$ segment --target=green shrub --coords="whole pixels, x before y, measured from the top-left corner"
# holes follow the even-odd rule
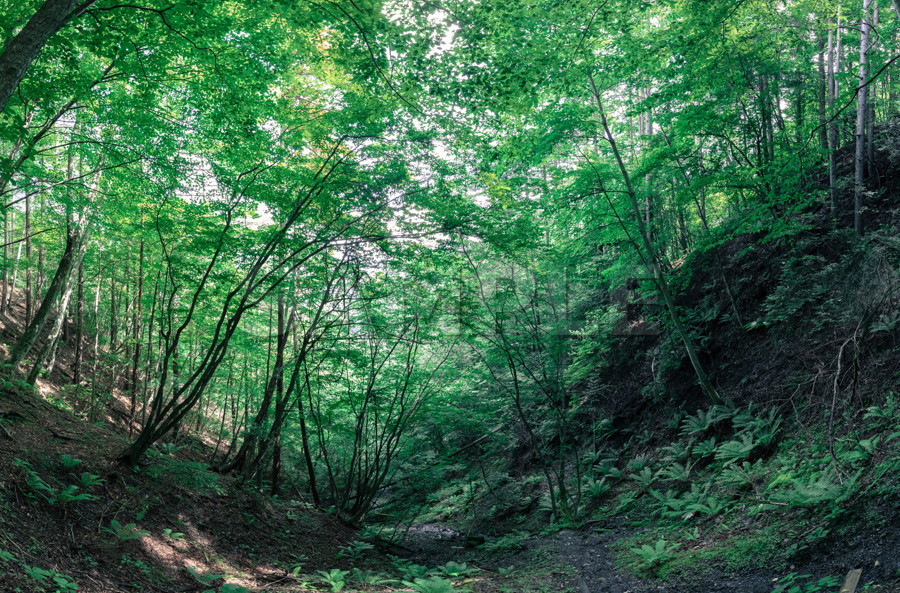
[[[347,556],[354,561],[360,560],[365,554],[367,552],[374,549],[374,545],[361,541],[354,541],[345,546],[337,553],[337,557],[339,558]]]
[[[645,544],[639,547],[631,548],[630,551],[641,559],[632,565],[637,571],[649,571],[657,569],[663,564],[674,558],[674,551],[678,549],[679,545],[674,543],[671,544],[664,539],[660,539],[653,545]]]
[[[52,486],[39,475],[26,461],[17,458],[13,461],[25,473],[28,490],[25,494],[34,500],[40,498],[52,505],[59,504],[65,504],[78,501],[85,501],[96,500],[95,496],[87,493],[79,492],[80,487],[76,485],[69,485],[59,488]]]
[[[329,586],[332,593],[337,593],[343,590],[347,583],[347,576],[351,573],[348,571],[337,569],[332,569],[329,571],[316,571],[322,581]]]
[[[122,524],[116,520],[111,520],[109,528],[103,528],[103,531],[114,536],[117,541],[122,542],[137,540],[141,539],[149,535],[149,531],[142,530],[137,527],[135,523]]]
[[[811,581],[801,585],[800,581],[810,579],[813,575],[807,574],[790,573],[778,580],[779,582],[771,593],[817,593],[823,591],[831,591],[840,585],[841,581],[835,577],[824,577],[816,581]]]
[[[418,578],[411,582],[405,581],[402,583],[417,593],[460,593],[468,589],[458,589],[454,587],[452,581],[435,576],[423,579]]]
[[[210,470],[208,465],[204,463],[185,461],[160,453],[148,455],[153,459],[154,463],[145,469],[146,474],[157,480],[164,480],[181,489],[193,493],[199,493],[223,495],[225,491],[221,485],[219,476]]]

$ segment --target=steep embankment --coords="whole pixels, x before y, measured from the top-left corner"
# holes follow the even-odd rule
[[[0,591],[69,591],[77,584],[79,591],[181,591],[218,588],[226,577],[226,582],[254,589],[285,590],[296,581],[290,573],[313,573],[317,570],[349,569],[350,562],[337,554],[354,539],[354,532],[338,521],[301,503],[277,501],[245,489],[237,489],[230,478],[213,473],[200,460],[207,452],[190,440],[156,450],[134,473],[111,463],[128,436],[104,423],[91,424],[7,384],[0,396],[0,418],[4,428],[0,440],[0,570],[4,574]]]
[[[366,558],[353,560],[343,551],[355,538],[355,531],[301,501],[282,501],[236,486],[232,478],[213,473],[205,462],[212,450],[196,434],[156,448],[134,472],[113,462],[129,438],[125,423],[131,413],[127,402],[113,386],[115,370],[91,360],[92,347],[86,340],[84,349],[88,354],[85,364],[97,384],[110,383],[106,393],[84,393],[70,385],[74,350],[62,342],[53,373],[31,388],[15,380],[5,379],[0,387],[0,575],[0,592],[81,591],[87,593],[121,591],[192,591],[295,590],[318,571],[364,569],[379,560]],[[1,333],[7,346],[22,332],[23,306],[15,299]]]
[[[525,570],[534,565],[570,566],[573,574],[559,581],[583,591],[750,592],[768,593],[837,591],[850,569],[863,569],[858,591],[900,591],[900,349],[900,120],[880,127],[875,172],[866,193],[866,235],[860,238],[848,227],[853,187],[844,181],[837,190],[838,217],[835,221],[824,188],[819,200],[794,210],[782,209],[723,223],[722,229],[669,273],[681,312],[696,341],[703,364],[726,404],[711,406],[700,391],[679,340],[666,330],[666,313],[635,289],[629,297],[627,324],[642,331],[622,331],[598,359],[595,371],[574,388],[581,403],[572,426],[586,436],[567,467],[574,530],[540,539],[514,529],[536,530],[549,521],[549,505],[539,477],[522,480],[522,464],[511,457],[504,466],[478,459],[486,486],[461,482],[438,493],[427,516],[465,533],[488,533],[486,551],[499,553],[493,560],[473,553],[467,559]],[[838,158],[840,174],[852,173],[852,155],[845,149]],[[616,304],[606,293],[597,295],[597,308]]]

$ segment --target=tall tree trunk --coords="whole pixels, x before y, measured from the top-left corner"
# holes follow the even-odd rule
[[[158,271],[154,284],[153,296],[151,300],[151,307],[149,319],[147,326],[147,358],[145,375],[146,379],[143,383],[141,401],[141,427],[145,424],[147,416],[148,401],[151,382],[150,378],[156,376],[156,367],[159,357],[154,357],[153,343],[157,310],[158,306],[159,288],[160,273]],[[133,427],[135,423],[132,423],[129,428]],[[131,431],[129,436],[132,436]]]
[[[6,313],[6,309],[9,305],[12,289],[9,285],[9,251],[10,227],[15,228],[13,215],[16,211],[11,208],[4,208],[3,225],[3,291],[0,295],[0,314]],[[9,160],[12,161],[22,148],[22,137],[19,137],[15,142],[12,149],[9,154]],[[7,182],[6,178],[0,180],[0,199],[2,199],[3,192],[6,188]],[[27,126],[31,118],[30,112],[25,119],[25,125]]]
[[[83,337],[84,301],[83,260],[78,269],[76,308],[75,323],[76,327],[75,336],[75,349],[73,367],[73,377],[72,381],[73,385],[79,385],[81,381],[81,370],[83,358]]]
[[[18,243],[16,258],[13,270],[10,289],[8,296],[7,308],[11,307],[11,302],[14,290],[17,284],[18,274],[22,259],[23,241]]]
[[[25,300],[25,317],[24,322],[26,326],[31,323],[33,310],[32,278],[31,265],[31,199],[26,195],[25,204],[24,239],[25,239],[25,265],[26,277]]]
[[[118,325],[117,321],[118,303],[116,288],[115,272],[114,268],[110,270],[110,299],[109,322],[109,352],[112,354],[116,352],[118,335],[117,333]]]
[[[876,111],[878,82],[873,81],[869,90],[867,111],[866,118],[866,132],[865,136],[866,148],[866,177],[870,179],[874,178],[876,174],[875,169],[875,143],[874,134]],[[872,26],[877,32],[879,24],[879,7],[877,2],[873,3]]]
[[[268,417],[274,400],[277,408],[278,400],[284,398],[279,392],[279,387],[283,393],[284,356],[293,317],[286,319],[286,312],[283,296],[279,295],[277,307],[277,331],[275,347],[275,358],[268,376],[261,404],[253,421],[253,427],[247,434],[234,459],[219,470],[223,472],[238,471],[247,479],[251,478],[256,472],[262,460],[262,456],[265,452],[264,442],[262,438],[262,429]],[[277,417],[272,423],[279,422]]]
[[[88,217],[83,214],[75,217],[70,210],[67,214],[65,248],[53,278],[43,297],[39,308],[20,339],[10,352],[8,360],[14,371],[34,347],[51,314],[53,307],[59,304],[56,318],[42,349],[38,353],[36,360],[28,376],[29,383],[34,383],[44,363],[54,350],[66,318],[66,312],[73,288],[72,280],[73,272],[80,267],[87,245],[90,230]],[[74,160],[69,158],[68,176],[71,180],[74,175]],[[90,190],[91,198],[96,191],[99,177],[99,173],[94,176],[93,186]]]
[[[45,250],[43,245],[38,245],[38,251],[37,272],[34,285],[33,302],[33,307],[39,307],[43,296],[43,291],[46,277],[45,272]]]
[[[15,210],[11,208],[4,208],[5,212],[4,217],[4,235],[3,258],[3,275],[2,294],[0,294],[0,314],[5,313],[11,299],[11,293],[14,287],[9,287],[9,264],[8,251],[10,240],[10,227],[14,228],[14,214]],[[20,136],[15,142],[10,153],[10,161],[13,161],[21,149],[23,142],[23,136]],[[0,200],[7,185],[7,179],[11,179],[11,176],[0,179]],[[25,127],[30,123],[32,111],[30,110],[25,119]]]
[[[10,227],[14,227],[14,209],[6,209],[4,217],[4,225],[3,238],[4,242],[3,253],[3,267],[2,290],[0,293],[0,316],[6,313],[10,295],[13,289],[10,285],[9,260]]]
[[[60,331],[64,342],[66,338],[66,331],[67,325],[66,321],[68,304],[74,287],[70,279],[60,301],[57,313],[57,318],[52,327],[44,348],[38,355],[37,360],[28,378],[29,383],[34,384],[44,362],[46,360],[48,374],[52,373],[55,367],[57,351],[60,339]],[[67,179],[73,179],[75,172],[75,163],[74,154],[70,151],[67,160]],[[73,217],[71,212],[67,212],[67,231],[73,223]],[[41,273],[41,287],[43,284],[43,249],[41,249],[40,265]],[[84,253],[82,252],[76,264],[75,270],[80,270]],[[86,232],[82,228],[80,232]]]
[[[302,394],[297,400],[300,429],[301,431],[301,440],[304,459],[307,470],[309,485],[313,500],[315,506],[320,506],[320,500],[315,471],[309,440],[308,431],[303,406]],[[307,377],[306,388],[310,388],[308,381],[308,372],[305,377]]]
[[[71,272],[78,266],[82,252],[81,235],[74,227],[70,227],[67,232],[65,249],[54,276],[41,303],[41,306],[27,326],[25,331],[19,340],[11,350],[7,361],[15,370],[32,349],[50,316],[51,311],[56,302],[65,292],[70,283]]]
[[[31,64],[49,39],[77,12],[88,8],[95,0],[46,0],[17,35],[8,43],[0,57],[0,112],[2,112]]]
[[[826,105],[827,87],[829,83],[829,79],[826,75],[826,67],[825,63],[826,47],[824,33],[818,33],[818,72],[819,76],[818,97],[819,129],[820,144],[824,150],[828,150],[828,145],[826,119]],[[800,92],[802,85],[798,83],[798,97],[797,101],[799,114],[802,108],[802,100]],[[801,137],[800,126],[798,121],[798,145]],[[831,31],[828,31],[828,45],[830,50]]]
[[[670,292],[656,249],[642,220],[640,203],[632,184],[630,176],[619,151],[605,114],[600,93],[591,74],[590,81],[604,132],[612,151],[626,187],[626,193],[629,198],[644,249],[647,255],[647,262],[652,271],[657,288],[669,312],[676,332],[683,343],[687,355],[695,372],[700,387],[709,400],[716,404],[724,402],[710,381],[700,361],[689,334],[680,319],[680,315]]]
[[[43,348],[39,351],[31,371],[27,378],[28,383],[34,384],[46,360],[55,357],[55,348],[66,319],[67,308],[74,286],[71,280],[73,270],[79,268],[87,246],[88,230],[86,226],[81,228],[70,223],[67,229],[67,252],[71,242],[72,260],[67,266],[57,309],[57,314]],[[48,291],[44,301],[51,302],[51,296]],[[50,370],[52,371],[54,360],[50,365]],[[45,302],[42,302],[41,308],[44,309]]]
[[[132,410],[129,423],[133,424],[135,417],[135,412],[139,396],[139,376],[138,372],[141,348],[141,342],[143,283],[143,275],[145,244],[141,237],[139,253],[139,262],[136,282],[137,284],[135,302],[133,309],[133,350],[132,365],[130,379]]]
[[[861,23],[859,80],[859,88],[857,98],[857,111],[855,145],[854,210],[854,228],[859,235],[863,235],[862,207],[865,177],[865,144],[866,118],[868,111],[868,57],[871,22],[870,12],[873,0],[863,0],[863,7]]]
[[[832,120],[828,125],[828,159],[829,193],[831,208],[831,215],[833,219],[837,217],[836,178],[837,124]],[[827,107],[831,118],[835,118],[834,109],[837,92],[836,70],[837,66],[837,54],[835,44],[835,32],[829,28],[828,37]]]

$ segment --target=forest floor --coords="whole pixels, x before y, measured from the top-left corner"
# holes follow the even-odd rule
[[[639,577],[622,565],[615,545],[633,534],[635,530],[626,528],[565,530],[550,534],[530,537],[518,543],[517,550],[496,555],[465,547],[465,536],[445,527],[428,526],[411,531],[404,543],[412,549],[414,557],[427,564],[438,565],[453,561],[469,563],[493,575],[486,580],[501,591],[598,593],[771,593],[783,585],[785,593],[838,592],[839,587],[819,583],[842,583],[846,574],[857,567],[863,569],[858,592],[900,593],[900,578],[876,584],[868,581],[872,574],[884,574],[884,565],[897,566],[900,556],[900,531],[896,528],[861,534],[851,541],[828,541],[822,543],[820,552],[807,562],[789,566],[787,570],[761,569],[731,573],[702,566],[664,581]],[[475,588],[489,592],[493,588]],[[827,552],[828,548],[844,552]]]
[[[235,485],[232,479],[213,473],[195,459],[203,446],[194,442],[157,451],[133,474],[110,462],[128,434],[106,422],[89,423],[38,398],[26,398],[6,386],[0,401],[4,429],[0,442],[0,593],[75,592],[91,593],[146,591],[163,593],[268,591],[287,592],[335,590],[335,582],[345,582],[344,591],[410,591],[399,582],[413,579],[412,562],[477,593],[773,593],[783,578],[798,579],[798,589],[783,589],[792,593],[837,592],[837,587],[815,586],[824,577],[840,581],[849,569],[863,568],[863,584],[871,574],[893,574],[900,566],[900,535],[897,505],[881,510],[892,515],[885,528],[842,541],[823,541],[813,559],[781,571],[773,569],[731,574],[699,567],[663,582],[639,577],[618,561],[617,544],[636,532],[620,518],[579,530],[492,538],[477,547],[462,534],[440,525],[417,525],[408,530],[402,543],[351,553],[360,534],[301,500],[277,499]],[[900,579],[883,580],[858,591],[900,593]],[[389,579],[393,581],[364,585],[364,580]]]

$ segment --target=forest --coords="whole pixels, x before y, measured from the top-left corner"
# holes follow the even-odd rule
[[[892,593],[900,585],[900,0],[0,0],[0,593],[202,592],[625,593]]]

